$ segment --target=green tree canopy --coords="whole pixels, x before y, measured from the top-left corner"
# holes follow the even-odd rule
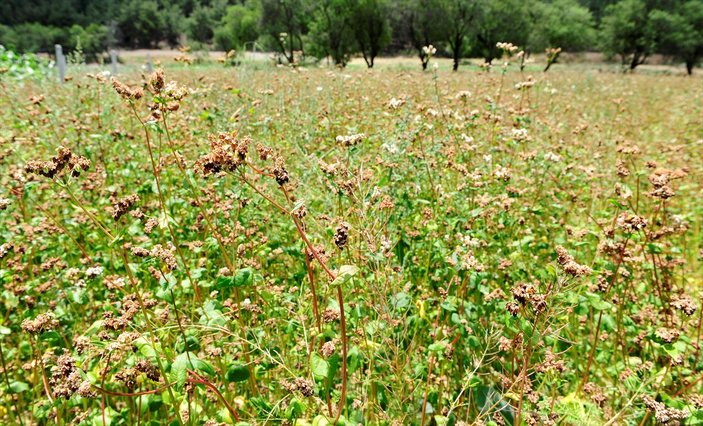
[[[259,30],[259,22],[261,18],[261,13],[256,4],[252,5],[234,5],[228,7],[225,15],[222,19],[219,26],[214,30],[214,37],[215,45],[219,48],[227,51],[233,49],[241,49],[245,47],[245,44],[256,41],[260,35]]]
[[[533,23],[530,35],[529,48],[535,51],[541,51],[547,48],[558,47],[566,51],[582,51],[592,46],[596,38],[596,34],[592,14],[587,8],[582,6],[575,0],[553,0],[536,3],[533,12]]]
[[[498,2],[490,0],[478,0],[478,13],[476,23],[476,42],[472,51],[475,55],[483,57],[489,64],[494,59],[501,56],[502,51],[495,45],[499,42],[508,42],[520,46],[524,46],[528,43],[531,26],[529,15],[531,3],[520,0],[503,0]]]
[[[354,0],[350,13],[351,17],[351,27],[358,50],[362,55],[368,67],[372,69],[375,59],[383,48],[387,46],[391,38],[391,30],[389,22],[389,4],[388,0]]]

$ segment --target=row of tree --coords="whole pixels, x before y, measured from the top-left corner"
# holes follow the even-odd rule
[[[689,73],[703,55],[703,0],[34,0],[4,0],[0,5],[0,44],[22,51],[52,51],[54,43],[61,43],[69,49],[80,47],[89,58],[98,56],[109,47],[150,48],[188,44],[195,48],[244,49],[256,46],[263,50],[278,52],[282,61],[294,62],[300,57],[331,58],[336,65],[344,66],[354,54],[362,56],[371,68],[377,55],[414,51],[427,65],[425,46],[434,45],[440,54],[453,57],[455,70],[463,57],[483,57],[488,63],[501,54],[496,42],[510,42],[524,48],[527,54],[560,47],[563,51],[601,51],[633,69],[656,52],[686,63]]]

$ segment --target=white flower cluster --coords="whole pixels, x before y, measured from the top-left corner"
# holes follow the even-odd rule
[[[518,51],[518,47],[512,44],[513,43],[502,42],[498,42],[495,47],[497,47],[505,52],[512,54],[513,54]]]

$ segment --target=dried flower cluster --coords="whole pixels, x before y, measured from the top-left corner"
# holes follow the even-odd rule
[[[205,176],[222,172],[233,172],[246,161],[247,152],[251,141],[248,137],[241,138],[237,138],[236,133],[219,133],[218,135],[209,135],[210,147],[210,153],[200,158],[196,163],[196,169]]]
[[[556,248],[557,256],[557,261],[564,271],[568,274],[575,277],[591,275],[593,271],[590,267],[583,265],[578,264],[573,257],[567,252],[565,248],[559,246]]]
[[[68,148],[61,146],[57,149],[57,155],[48,161],[34,160],[28,161],[25,166],[26,173],[35,173],[50,178],[60,175],[61,171],[68,170],[73,177],[79,176],[82,172],[87,171],[90,167],[90,162],[86,157],[74,155]]]
[[[136,100],[141,99],[144,95],[144,90],[140,87],[130,87],[113,77],[112,82],[113,87],[118,94],[125,100]]]
[[[54,314],[50,312],[38,315],[32,320],[27,319],[22,322],[22,329],[27,332],[33,334],[38,334],[43,332],[52,330],[58,327],[58,321],[54,318]]]

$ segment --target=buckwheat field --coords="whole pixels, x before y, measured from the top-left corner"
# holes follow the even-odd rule
[[[464,71],[278,69],[170,67],[150,73],[77,75],[66,84],[0,79],[0,291],[0,423],[11,425],[392,425],[626,425],[703,423],[701,331],[703,95],[700,77],[628,75],[567,68],[531,76],[518,70]]]

